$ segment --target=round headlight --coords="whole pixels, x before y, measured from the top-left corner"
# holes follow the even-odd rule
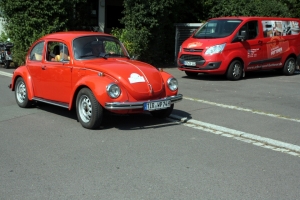
[[[106,90],[107,90],[108,95],[112,98],[116,98],[120,96],[121,92],[121,91],[118,85],[113,83],[108,85]]]
[[[169,78],[167,82],[168,86],[171,91],[174,91],[178,89],[178,82],[176,78],[172,77],[173,78]]]

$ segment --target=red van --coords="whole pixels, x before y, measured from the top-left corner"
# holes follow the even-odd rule
[[[248,71],[276,69],[281,70],[286,75],[292,75],[295,71],[299,69],[300,57],[300,20],[295,18],[263,17],[223,17],[221,18],[214,18],[207,21],[186,40],[182,44],[179,51],[177,61],[178,69],[184,71],[189,76],[196,76],[200,73],[217,74],[225,74],[228,79],[233,80],[240,80],[244,75]]]

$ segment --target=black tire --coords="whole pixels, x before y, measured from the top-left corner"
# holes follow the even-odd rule
[[[103,109],[101,105],[99,103],[94,96],[91,90],[87,88],[82,88],[79,92],[76,99],[76,111],[78,119],[82,126],[88,129],[94,129],[98,128],[101,124],[103,117]]]
[[[4,63],[4,68],[7,69],[11,66],[10,65],[11,61],[7,60],[5,60]]]
[[[18,105],[23,108],[27,108],[31,106],[33,102],[28,99],[27,87],[23,79],[24,78],[19,77],[16,82],[15,85],[15,98]]]
[[[292,57],[291,57],[287,59],[284,65],[282,71],[283,69],[283,74],[286,75],[293,75],[296,69],[296,60]]]
[[[195,77],[199,74],[196,72],[195,72],[185,71],[186,75],[190,77]]]
[[[238,60],[233,60],[235,61],[232,61],[228,68],[227,73],[226,75],[227,79],[235,81],[241,79],[243,75],[243,67],[242,63]]]
[[[150,112],[153,117],[158,118],[162,118],[160,119],[168,117],[172,112],[174,107],[174,104],[172,104],[169,108],[160,110],[152,111]]]

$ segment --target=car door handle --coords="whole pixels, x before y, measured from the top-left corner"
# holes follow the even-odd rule
[[[46,70],[46,66],[42,66],[42,70]]]
[[[262,45],[263,43],[264,42],[260,40],[259,39],[258,44]]]

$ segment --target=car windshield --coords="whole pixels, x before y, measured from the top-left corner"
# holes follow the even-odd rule
[[[75,57],[75,59],[94,59],[100,57],[104,58],[119,57],[129,57],[129,56],[126,50],[120,41],[114,37],[106,36],[102,36],[96,35],[94,36],[86,36],[78,38],[76,38],[73,42],[73,50]]]
[[[211,20],[207,22],[198,29],[193,36],[193,38],[207,39],[212,38],[223,38],[228,36],[232,34],[237,27],[242,21],[242,20],[222,19],[218,19],[216,20]]]

